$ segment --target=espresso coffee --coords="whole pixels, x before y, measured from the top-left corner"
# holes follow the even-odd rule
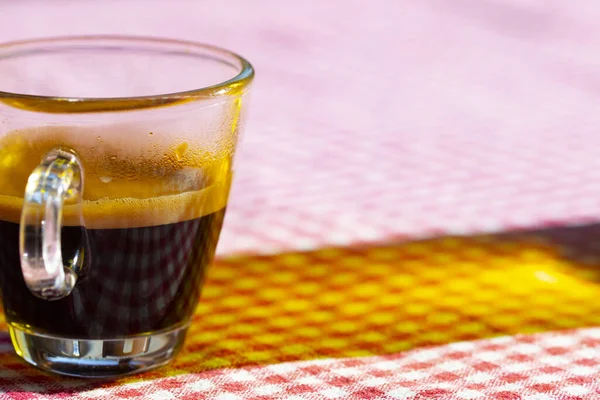
[[[81,136],[52,127],[52,130],[15,132],[0,139],[0,278],[5,314],[9,323],[22,330],[80,339],[116,338],[151,333],[180,327],[189,321],[197,303],[206,269],[212,260],[224,217],[230,182],[231,153],[206,154],[184,142],[176,142],[161,151],[150,143],[150,149],[136,148],[134,152],[158,155],[145,157],[132,157],[133,150],[103,147],[100,138],[81,140]],[[27,177],[48,150],[58,146],[73,149],[79,154],[84,170],[83,221],[79,220],[71,204],[64,205],[62,236],[63,258],[67,259],[80,251],[83,261],[79,267],[78,280],[71,294],[61,300],[49,301],[34,297],[25,284],[20,266],[19,245],[19,217]]]

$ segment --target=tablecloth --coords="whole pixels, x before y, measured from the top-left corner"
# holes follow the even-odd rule
[[[599,329],[572,329],[600,324],[598,250],[584,246],[600,228],[565,228],[524,233],[443,238],[384,245],[325,248],[310,252],[290,252],[272,255],[222,257],[212,269],[183,351],[169,366],[147,373],[110,382],[94,382],[53,377],[29,367],[14,356],[6,333],[0,339],[0,385],[6,398],[49,399],[98,397],[109,399],[149,398],[296,399],[395,399],[447,398],[484,399],[557,399],[600,398],[599,371],[600,333]],[[547,331],[551,334],[505,336]],[[493,338],[477,342],[468,341],[480,338]]]
[[[391,356],[323,360],[238,369],[234,371],[221,370],[184,377],[183,382],[170,378],[126,384],[116,390],[96,389],[74,396],[78,399],[101,398],[114,399],[147,398],[226,399],[230,400],[287,398],[295,400],[308,399],[322,400],[331,399],[435,399],[446,398],[459,399],[534,400],[599,398],[600,388],[597,378],[600,368],[597,360],[600,355],[600,332],[596,329],[558,334],[506,337],[474,342],[461,342],[438,348],[409,352]],[[66,390],[63,394],[73,395]]]
[[[593,0],[570,2],[533,0],[313,1],[296,2],[231,0],[219,2],[139,0],[90,2],[25,0],[20,2],[0,1],[0,40],[53,35],[101,33],[147,34],[211,42],[237,51],[252,61],[258,73],[234,188],[219,249],[220,258],[211,270],[186,348],[171,366],[140,376],[109,383],[90,383],[49,377],[23,364],[12,355],[5,334],[0,354],[2,389],[6,398],[60,398],[96,394],[125,397],[256,398],[428,398],[597,398],[596,330],[579,330],[468,343],[463,366],[439,372],[447,358],[419,369],[409,361],[420,354],[449,354],[456,345],[426,350],[417,348],[502,335],[578,328],[598,325],[598,219],[600,215],[597,145],[598,57],[600,6]],[[524,340],[544,354],[512,370],[506,355],[518,353]],[[488,370],[468,367],[481,354],[497,354]],[[354,362],[361,368],[347,379],[338,379]],[[507,388],[503,375],[516,373],[514,380]],[[390,360],[386,376],[377,365]],[[419,377],[405,386],[403,374]]]

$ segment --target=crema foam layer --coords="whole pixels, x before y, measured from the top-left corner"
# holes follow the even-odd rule
[[[39,164],[47,152],[56,147],[69,148],[77,153],[83,167],[84,185],[81,208],[74,204],[65,204],[63,211],[63,224],[72,226],[81,225],[91,229],[103,229],[154,226],[179,222],[202,217],[220,210],[226,206],[231,182],[232,145],[209,149],[195,145],[188,140],[163,138],[158,132],[147,132],[143,141],[138,138],[112,136],[81,128],[45,127],[16,131],[0,137],[0,220],[19,223],[26,183],[30,174]]]

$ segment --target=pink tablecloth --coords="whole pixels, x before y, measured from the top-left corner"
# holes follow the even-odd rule
[[[238,51],[254,63],[258,73],[239,171],[220,251],[224,253],[244,251],[274,252],[289,248],[317,248],[325,243],[345,245],[358,241],[377,241],[394,236],[428,236],[445,232],[497,231],[509,227],[596,221],[600,213],[600,159],[597,155],[599,119],[597,109],[599,86],[600,7],[595,0],[580,0],[575,4],[553,0],[363,1],[359,0],[290,2],[233,0],[214,2],[174,1],[41,1],[30,0],[18,2],[0,1],[0,41],[50,35],[94,33],[150,34],[210,42]]]
[[[181,398],[192,400],[210,399],[231,400],[251,399],[256,400],[278,399],[303,400],[353,399],[418,400],[429,399],[560,400],[600,399],[600,329],[590,329],[581,331],[528,336],[504,337],[481,341],[456,343],[443,347],[419,350],[391,356],[319,360],[231,370],[222,370],[127,384],[117,388],[88,390],[77,394],[72,385],[62,391],[56,390],[51,398],[119,400],[140,398],[157,400]],[[36,390],[19,383],[19,375],[13,374],[14,384],[4,386],[11,398],[46,399],[43,395],[24,396],[24,392]]]
[[[210,42],[238,51],[253,62],[258,72],[249,122],[226,226],[220,245],[221,254],[240,252],[274,252],[397,238],[503,230],[548,225],[597,222],[600,215],[600,177],[598,96],[600,92],[600,4],[594,0],[581,0],[574,3],[551,0],[408,0],[254,1],[236,0],[217,2],[181,1],[0,1],[0,41],[50,35],[98,33],[149,34]],[[527,393],[529,399],[599,398],[596,366],[578,362],[597,352],[596,345],[581,346],[577,338],[598,335],[594,330],[558,336],[569,343],[568,351],[591,351],[578,358],[565,352],[547,355],[555,364],[544,364],[544,357],[513,370],[504,365],[479,371],[456,367],[460,361],[447,360],[450,370],[434,370],[447,383],[439,387],[441,397],[488,398],[508,385],[503,399],[516,398],[509,393]],[[421,389],[369,373],[338,389],[319,374],[284,375],[298,366],[287,365],[273,382],[264,380],[273,367],[248,371],[221,371],[202,377],[191,377],[193,390],[175,385],[169,396],[206,394],[231,399],[247,396],[247,391],[233,395],[218,382],[235,385],[238,379],[258,379],[253,394],[258,398],[279,397],[282,392],[277,379],[304,379],[298,384],[325,389],[298,393],[299,398],[346,398],[374,387],[371,397],[412,399],[424,390],[437,390],[435,385]],[[413,354],[387,360],[368,360],[315,362],[315,368],[329,367],[333,378],[356,361],[362,368],[381,363],[402,363]],[[533,339],[500,339],[507,352],[538,348],[536,343],[551,343],[556,336],[539,336]],[[518,375],[542,371],[534,381],[548,389],[542,393],[526,392]],[[410,370],[403,364],[392,371],[392,379],[412,379],[432,367]],[[467,381],[476,386],[463,388],[460,395],[451,390]],[[490,344],[468,344],[469,350]]]

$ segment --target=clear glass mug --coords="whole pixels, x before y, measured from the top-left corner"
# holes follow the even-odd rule
[[[181,347],[194,310],[198,302],[205,270],[213,258],[224,215],[233,171],[233,161],[254,73],[251,65],[236,54],[208,45],[164,39],[125,37],[71,37],[0,44],[0,284],[6,318],[15,350],[23,359],[47,371],[83,377],[108,377],[141,371],[167,363]]]

